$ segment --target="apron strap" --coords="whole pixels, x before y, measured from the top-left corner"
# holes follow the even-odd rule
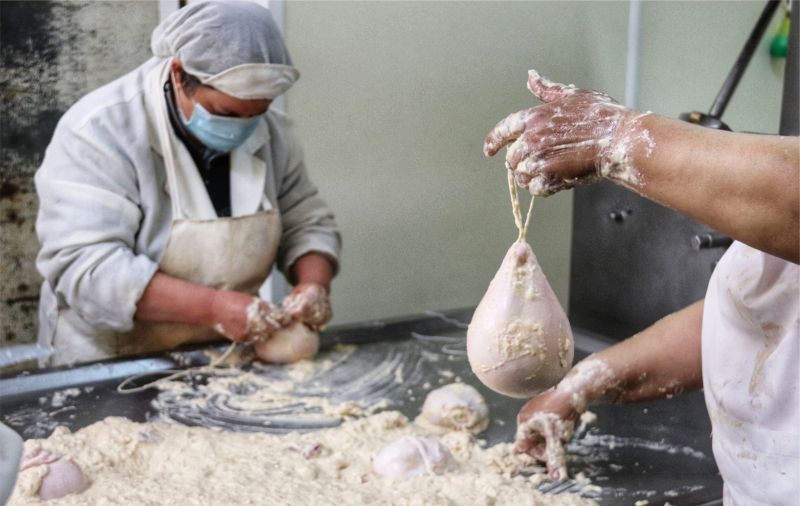
[[[169,130],[171,126],[167,115],[167,106],[163,91],[163,85],[168,78],[172,59],[168,59],[163,62],[150,73],[146,82],[147,90],[153,98],[153,106],[155,117],[155,127],[161,147],[170,192],[173,220],[184,218],[176,178],[177,169],[175,163],[175,155]]]

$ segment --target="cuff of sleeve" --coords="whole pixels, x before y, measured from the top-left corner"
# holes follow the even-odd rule
[[[283,273],[287,279],[291,279],[291,267],[299,258],[306,254],[311,252],[318,253],[326,257],[331,262],[333,270],[333,276],[337,275],[339,271],[338,247],[334,240],[326,240],[319,238],[289,248],[283,255],[278,267]]]
[[[133,282],[129,294],[129,298],[124,301],[124,306],[125,310],[124,315],[126,328],[123,330],[127,331],[132,329],[134,325],[134,317],[138,307],[138,303],[149,284],[159,268],[158,264],[146,256],[142,255],[137,258],[136,267],[136,277],[133,278]]]
[[[138,302],[158,269],[158,264],[142,254],[133,259],[119,275],[125,278],[116,280],[114,292],[109,294],[116,303],[112,306],[108,304],[108,300],[99,300],[85,308],[92,313],[81,315],[85,320],[101,329],[122,332],[126,332],[134,328],[134,317],[137,310]]]

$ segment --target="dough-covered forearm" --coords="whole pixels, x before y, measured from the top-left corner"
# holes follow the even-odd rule
[[[145,321],[183,323],[210,327],[229,339],[236,341],[264,340],[277,330],[290,322],[285,311],[255,297],[242,293],[216,289],[191,283],[159,272],[153,278],[138,303],[136,318]]]
[[[287,296],[282,305],[283,309],[295,320],[303,323],[315,330],[320,329],[332,319],[332,311],[330,301],[330,285],[333,274],[333,263],[324,255],[317,253],[310,253],[301,257],[291,268],[292,277],[296,284],[291,293]]]
[[[649,198],[679,211],[755,248],[794,262],[798,262],[800,239],[800,141],[795,137],[735,133],[704,128],[662,116],[648,115],[641,120],[653,140],[652,146],[633,151],[633,164],[641,175],[634,189]]]
[[[672,396],[687,390],[695,390],[702,386],[701,353],[701,333],[703,302],[700,301],[662,319],[640,333],[618,344],[590,356],[575,366],[555,389],[569,396],[572,407],[579,413],[585,411],[588,405],[607,402],[636,402]]]
[[[182,323],[207,326],[211,326],[215,323],[212,308],[217,290],[208,287],[194,284],[159,272],[155,274],[137,304],[136,319],[144,321]]]
[[[535,195],[547,195],[582,184],[608,179],[687,215],[760,250],[794,262],[800,260],[800,140],[796,137],[734,133],[709,129],[650,113],[642,113],[626,108],[605,94],[550,81],[531,69],[528,81],[529,90],[544,103],[512,114],[500,121],[488,135],[484,144],[484,154],[493,156],[506,145],[506,167],[511,170],[517,182]]]

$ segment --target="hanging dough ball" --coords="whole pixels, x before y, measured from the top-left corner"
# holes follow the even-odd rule
[[[255,353],[260,360],[271,363],[291,363],[313,357],[318,351],[320,342],[319,335],[300,322],[295,322],[290,325],[273,333],[266,341],[261,341],[255,344]]]
[[[45,466],[46,470],[38,486],[37,494],[41,500],[45,501],[62,498],[67,495],[80,493],[87,489],[91,483],[77,464],[68,457],[36,446],[31,452],[24,456],[20,467],[21,471],[40,466]]]
[[[476,434],[486,429],[488,425],[488,407],[482,395],[472,386],[461,383],[453,383],[434,390],[427,395],[417,422],[424,426],[431,426],[442,429],[472,432]]]
[[[404,479],[425,475],[440,475],[455,469],[455,461],[449,450],[437,440],[433,439],[414,436],[405,436],[386,446],[375,455],[372,466],[374,472],[383,478]]]
[[[474,314],[467,333],[468,358],[473,371],[486,386],[502,394],[519,398],[529,398],[556,384],[570,368],[573,357],[573,338],[567,317],[545,277],[530,246],[521,238],[512,245]]]

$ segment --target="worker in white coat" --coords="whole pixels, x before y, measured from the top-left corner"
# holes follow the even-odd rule
[[[95,360],[127,354],[167,350],[188,342],[203,342],[224,336],[236,341],[267,339],[272,332],[297,320],[317,329],[331,318],[328,296],[340,249],[340,237],[333,216],[309,178],[299,143],[287,117],[269,107],[273,100],[288,90],[299,76],[269,11],[252,2],[210,2],[189,5],[168,17],[152,33],[151,46],[154,57],[130,73],[83,97],[62,116],[35,179],[40,205],[36,227],[41,246],[36,265],[44,278],[40,303],[39,343],[53,349],[50,365]],[[281,308],[255,296],[275,264],[295,286]]]
[[[663,319],[645,330],[578,363],[559,384],[526,403],[518,417],[518,449],[548,462],[550,470],[563,469],[563,451],[556,450],[570,437],[576,419],[593,403],[638,401],[667,397],[703,387],[713,430],[713,450],[724,484],[723,497],[726,505],[797,505],[800,470],[800,213],[800,140],[797,136],[796,81],[794,107],[788,108],[783,136],[752,135],[708,129],[650,113],[640,113],[620,105],[605,94],[550,82],[531,70],[527,86],[544,104],[509,115],[490,132],[483,149],[489,157],[507,145],[506,164],[518,183],[536,195],[548,195],[578,184],[607,179],[688,215],[736,239],[715,269],[705,298]]]

